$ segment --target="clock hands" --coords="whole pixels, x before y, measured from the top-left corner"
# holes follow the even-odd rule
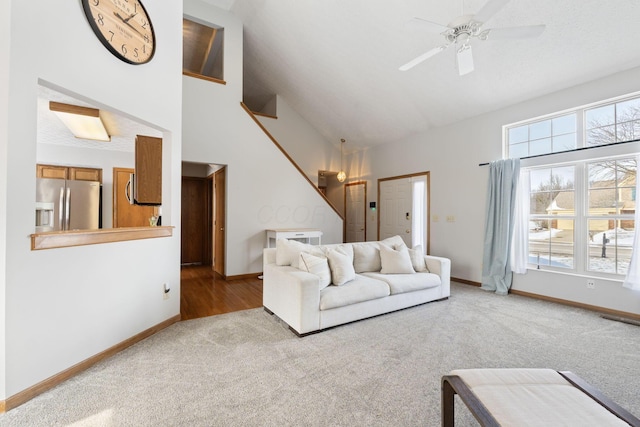
[[[119,13],[114,11],[114,15],[124,23],[136,32],[141,36],[144,37],[144,35],[136,28],[131,24],[128,21],[136,15],[136,13],[133,14],[127,18],[122,17]]]

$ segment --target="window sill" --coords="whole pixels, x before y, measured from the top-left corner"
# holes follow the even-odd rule
[[[57,231],[31,234],[31,250],[40,250],[97,244],[110,243],[114,242],[145,239],[149,238],[172,237],[173,226],[159,226],[157,227],[133,227],[93,230],[65,231]]]

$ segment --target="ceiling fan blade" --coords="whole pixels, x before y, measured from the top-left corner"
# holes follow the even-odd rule
[[[411,31],[424,31],[438,34],[449,30],[449,27],[433,22],[419,18],[415,17],[409,21],[404,24],[405,28]]]
[[[399,67],[399,71],[405,71],[410,69],[429,58],[441,52],[446,49],[450,45],[441,45],[443,46],[436,47],[417,57],[411,61]]]
[[[487,22],[487,21],[503,8],[510,0],[488,0],[487,2],[473,18],[473,20],[483,23]]]
[[[471,47],[470,45],[463,45],[458,49],[457,54],[457,59],[459,74],[461,76],[469,73],[473,71],[474,69],[473,59]]]
[[[531,38],[536,37],[542,34],[547,26],[543,25],[534,25],[532,26],[510,27],[502,28],[488,29],[487,38],[488,40],[495,39],[516,39]]]

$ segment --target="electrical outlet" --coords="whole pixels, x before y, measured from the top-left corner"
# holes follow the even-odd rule
[[[586,285],[588,289],[595,289],[595,281],[592,279],[588,279]]]
[[[170,293],[171,289],[167,286],[166,282],[164,285],[163,283],[163,298],[164,300],[168,300],[170,296]]]

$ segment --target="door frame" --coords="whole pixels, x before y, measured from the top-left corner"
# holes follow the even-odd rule
[[[430,211],[431,207],[430,198],[430,171],[425,171],[416,173],[403,175],[384,178],[379,178],[377,181],[377,190],[378,200],[380,197],[380,182],[389,181],[424,176],[426,177],[426,201],[427,205],[426,218],[426,226],[427,232],[425,253],[430,255],[430,240],[431,228]],[[380,230],[381,205],[378,202],[377,229],[377,240],[379,240]]]
[[[212,182],[212,199],[213,203],[212,214],[212,269],[226,279],[226,187],[227,176],[226,171],[227,167],[223,166],[210,175]],[[222,191],[217,190],[219,182],[222,178]],[[222,219],[217,218],[220,213],[222,215]]]
[[[364,200],[363,204],[364,222],[364,241],[368,240],[367,239],[367,211],[366,207],[367,199],[367,181],[363,180],[351,182],[344,184],[343,188],[344,196],[344,210],[343,233],[343,242],[346,242],[346,238],[347,220],[348,217],[347,212],[347,187],[351,186],[360,185],[364,185]]]

